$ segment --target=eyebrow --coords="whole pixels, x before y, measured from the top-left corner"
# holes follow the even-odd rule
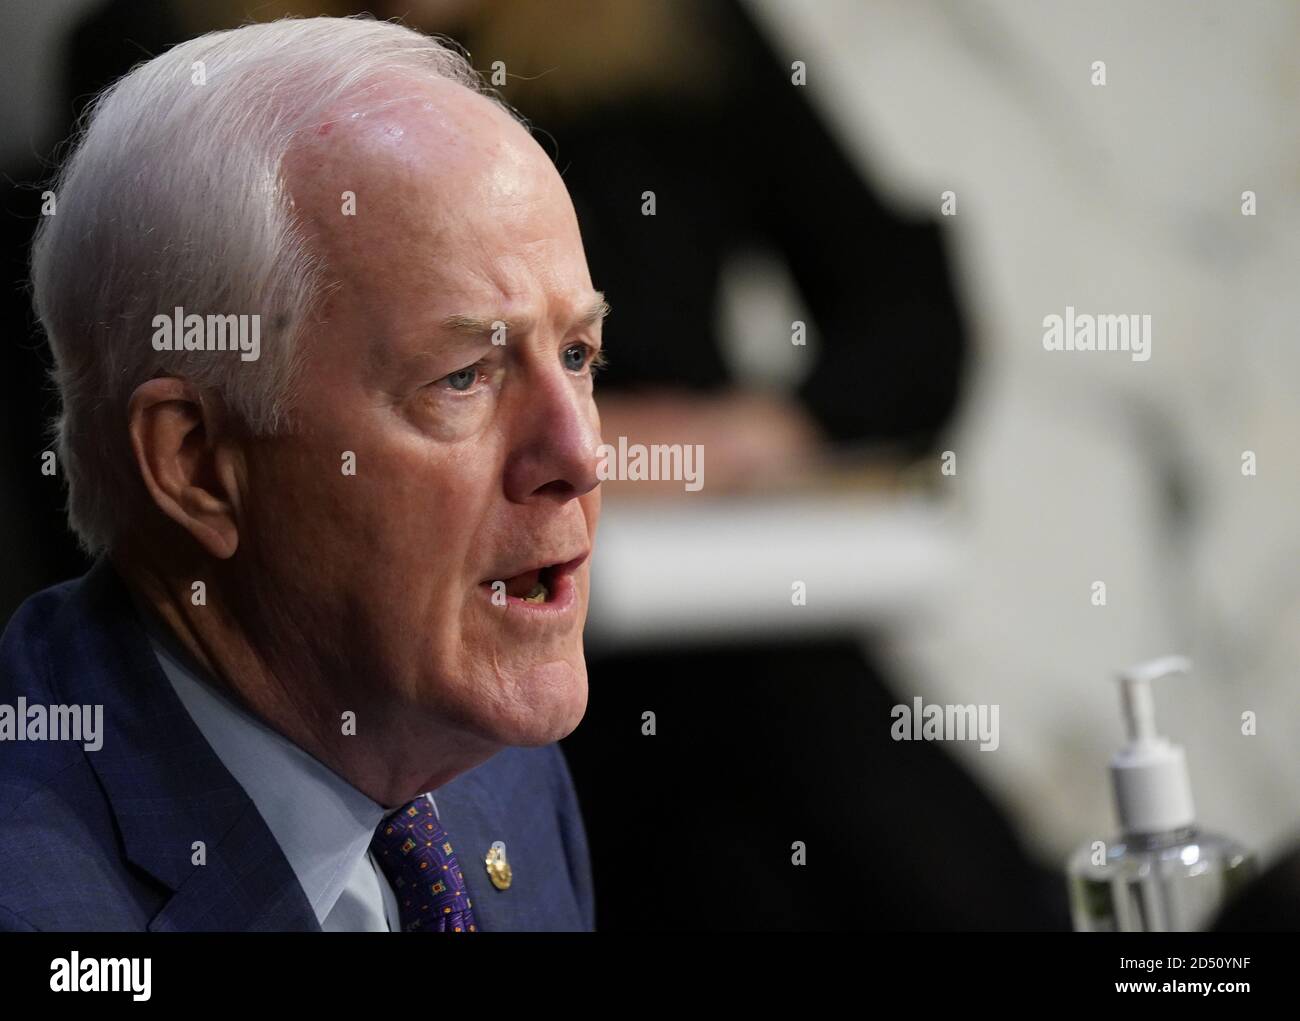
[[[505,323],[507,331],[532,324],[527,322],[512,324],[502,316],[492,319],[460,314],[454,314],[442,320],[441,327],[446,330],[478,336],[492,333],[496,322]],[[612,309],[602,292],[597,292],[596,300],[586,309],[576,317],[571,327],[588,328],[605,318]]]

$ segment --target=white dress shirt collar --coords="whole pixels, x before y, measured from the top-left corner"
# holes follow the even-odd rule
[[[375,830],[388,811],[282,735],[272,729],[200,675],[200,669],[169,635],[161,633],[159,623],[146,617],[146,628],[163,671],[190,715],[231,775],[244,788],[284,853],[323,928],[345,888],[365,881],[368,869],[363,868]],[[362,895],[362,900],[374,900],[381,914],[392,893],[383,889],[384,899]],[[388,885],[378,876],[373,893]],[[354,919],[357,913],[354,905],[345,912]]]

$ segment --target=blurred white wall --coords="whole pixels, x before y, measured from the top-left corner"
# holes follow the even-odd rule
[[[957,215],[945,221],[979,348],[977,374],[947,445],[958,454],[958,476],[945,480],[965,529],[965,567],[894,648],[905,691],[934,701],[1001,704],[1002,748],[982,753],[958,742],[953,749],[992,787],[1038,850],[1058,859],[1072,845],[1114,830],[1105,767],[1122,734],[1113,674],[1121,666],[1172,650],[1191,654],[1197,674],[1157,692],[1159,726],[1186,746],[1202,823],[1271,851],[1300,824],[1300,327],[1300,61],[1300,6],[1291,2],[1024,2],[1020,0],[750,0],[785,55],[807,61],[810,96],[840,130],[876,186],[906,207],[938,213],[941,191],[957,192]],[[1120,352],[1045,352],[1042,318],[1070,305],[1082,312],[1151,314],[1153,356],[1143,364]],[[1258,216],[1241,216],[1241,192],[1258,194]],[[1241,735],[1241,712],[1257,713],[1258,736]],[[1107,606],[1089,602],[1095,579],[1107,583]],[[1257,453],[1258,476],[1242,476],[1244,450]],[[1106,61],[1107,85],[1089,83],[1095,60]]]

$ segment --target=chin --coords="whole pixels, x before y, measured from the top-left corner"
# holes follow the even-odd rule
[[[495,740],[505,745],[524,747],[537,747],[558,741],[574,731],[584,716],[588,698],[587,672],[585,662],[580,653],[576,661],[556,661],[525,668],[509,682],[513,697],[506,703],[494,707],[494,718],[487,722]]]

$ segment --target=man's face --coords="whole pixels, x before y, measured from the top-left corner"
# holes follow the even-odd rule
[[[438,717],[478,737],[507,744],[538,745],[569,734],[585,712],[587,693],[582,631],[587,609],[589,557],[599,514],[596,463],[599,427],[589,363],[600,347],[599,294],[593,289],[571,200],[550,160],[519,125],[487,100],[450,83],[390,84],[391,96],[408,97],[366,114],[343,113],[286,161],[287,182],[299,213],[338,288],[328,297],[324,324],[305,339],[294,435],[252,443],[247,460],[249,498],[241,520],[240,549],[261,602],[282,599],[277,628],[307,634],[314,655],[329,663],[327,684]],[[505,333],[476,333],[467,320],[506,323]],[[355,193],[355,215],[345,215],[345,192]]]

